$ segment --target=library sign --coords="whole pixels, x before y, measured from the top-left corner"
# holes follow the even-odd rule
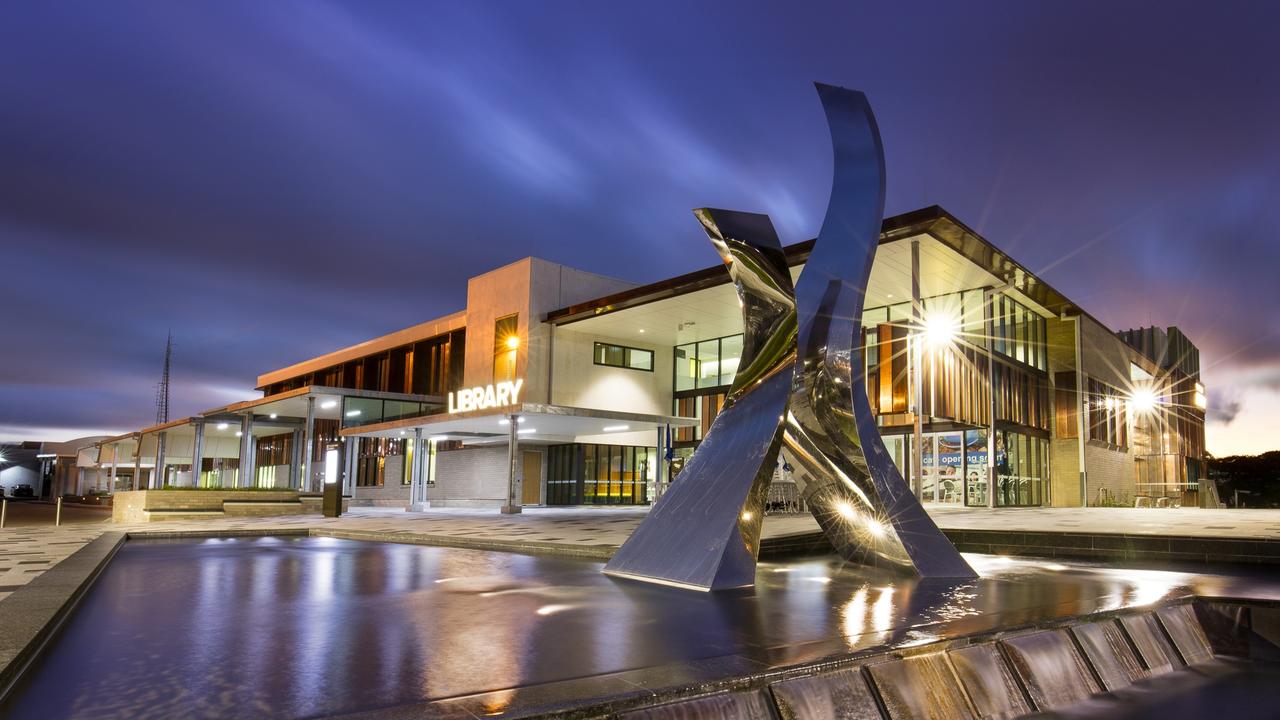
[[[519,394],[523,385],[523,379],[516,379],[487,385],[461,389],[455,392],[448,393],[448,413],[457,413],[489,409],[517,404]]]

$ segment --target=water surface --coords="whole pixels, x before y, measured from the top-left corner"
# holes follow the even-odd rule
[[[0,718],[171,717],[306,717],[367,709],[592,676],[727,657],[755,666],[789,664],[856,649],[918,643],[1050,618],[1148,604],[1194,592],[1280,599],[1280,585],[1260,575],[1194,574],[966,555],[983,577],[959,584],[922,583],[824,558],[761,564],[755,589],[727,594],[700,593],[604,577],[599,562],[519,554],[318,538],[131,541],[119,552],[46,653],[0,708]]]

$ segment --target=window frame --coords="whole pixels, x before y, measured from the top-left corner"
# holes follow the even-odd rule
[[[650,373],[655,372],[656,354],[654,350],[594,340],[592,353],[593,365],[605,367],[624,369]],[[622,364],[616,364],[601,362],[599,351],[601,347],[623,350]],[[630,363],[632,352],[648,353],[649,359],[648,367],[636,367]]]

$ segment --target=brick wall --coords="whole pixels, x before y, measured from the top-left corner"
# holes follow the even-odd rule
[[[1085,375],[1102,381],[1123,391],[1130,386],[1130,364],[1133,351],[1105,327],[1088,317],[1081,317],[1082,364]],[[1092,441],[1085,444],[1085,462],[1088,505],[1097,505],[1100,489],[1105,488],[1114,496],[1132,502],[1136,480],[1132,448],[1116,449]]]
[[[499,507],[506,502],[507,486],[507,447],[497,446],[438,452],[436,462],[436,484],[428,489],[428,501],[435,507]]]
[[[358,507],[407,507],[410,499],[410,486],[402,484],[405,458],[403,455],[386,456],[384,467],[384,486],[352,487],[351,505]]]

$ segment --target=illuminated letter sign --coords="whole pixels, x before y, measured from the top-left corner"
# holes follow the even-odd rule
[[[523,384],[523,378],[489,385],[463,389],[448,394],[448,413],[457,413],[501,407],[516,404]]]

